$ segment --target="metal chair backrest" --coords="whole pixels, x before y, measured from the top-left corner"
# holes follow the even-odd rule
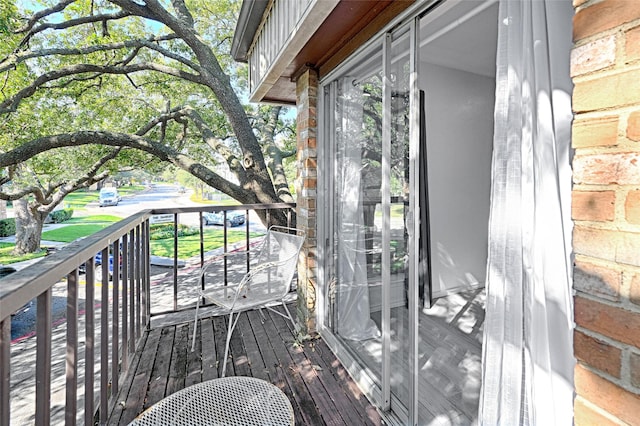
[[[245,276],[243,285],[247,291],[251,291],[252,284],[260,285],[260,296],[270,300],[282,298],[289,290],[296,268],[299,254],[305,238],[300,230],[276,226],[271,226],[268,231],[258,253],[254,256],[250,272]],[[258,295],[252,294],[253,298]]]

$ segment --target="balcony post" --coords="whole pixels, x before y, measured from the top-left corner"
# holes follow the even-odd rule
[[[306,239],[301,251],[298,265],[297,300],[297,320],[302,329],[302,333],[313,334],[316,330],[316,234],[316,211],[317,155],[316,151],[318,72],[313,67],[306,65],[298,74],[296,82],[297,124],[297,176],[295,184],[297,197],[296,204],[296,227],[303,229],[306,234]]]

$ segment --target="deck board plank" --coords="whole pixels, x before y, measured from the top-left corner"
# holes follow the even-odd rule
[[[146,393],[155,356],[161,334],[162,329],[157,329],[145,334],[144,346],[136,352],[130,368],[130,373],[125,376],[125,379],[120,387],[120,396],[115,399],[115,405],[112,409],[109,424],[126,424],[144,409],[144,404],[146,400]]]
[[[169,377],[169,371],[175,333],[175,326],[163,328],[152,370],[145,404],[145,409],[166,396],[166,390]]]
[[[286,346],[292,344],[293,337],[291,335],[287,336],[282,336],[277,328],[275,323],[280,317],[276,315],[277,319],[269,317],[264,324],[268,334],[277,338],[269,340],[277,358],[282,363],[282,369],[289,384],[295,390],[294,397],[300,408],[303,418],[307,424],[320,425],[326,424],[324,420],[316,407],[315,403],[301,376],[298,372],[295,363]]]
[[[184,385],[186,387],[203,381],[203,369],[202,358],[200,355],[201,352],[191,351],[191,340],[194,330],[193,323],[189,323],[189,326],[187,340],[187,363],[186,374],[187,374]]]
[[[174,335],[174,340],[173,344],[169,369],[169,377],[167,381],[167,385],[164,397],[184,388],[187,374],[187,345],[189,326],[187,323],[176,327]]]
[[[325,345],[326,355],[321,352],[311,354],[323,340],[316,339],[297,346],[289,322],[275,314],[266,313],[264,318],[254,310],[241,315],[231,341],[231,355],[227,370],[227,376],[238,372],[272,382],[281,389],[291,401],[297,425],[324,425],[381,424],[372,419],[370,414],[376,410],[348,379],[344,369],[339,372],[332,371],[341,366]],[[123,382],[116,400],[124,402],[114,407],[109,424],[127,424],[141,412],[152,404],[185,386],[218,377],[222,367],[218,361],[223,357],[228,317],[202,318],[199,323],[196,339],[196,350],[191,353],[191,339],[193,331],[193,322],[161,327],[146,332],[146,346],[137,354],[128,376]],[[355,390],[356,394],[348,395]]]
[[[304,352],[305,347],[304,343],[296,342],[286,346],[292,358],[297,373],[304,377],[304,381],[318,408],[319,413],[323,418],[327,425],[341,425],[354,420],[359,417],[357,413],[352,412],[351,407],[344,406],[340,408],[336,405],[334,400],[328,393],[319,377],[318,369],[320,366],[314,366]],[[285,321],[279,319],[277,314],[271,314],[273,320],[282,336],[288,335],[292,335],[292,330]]]
[[[267,368],[261,355],[259,345],[251,326],[248,315],[244,314],[240,318],[238,326],[239,332],[241,333],[247,357],[249,369],[252,376],[258,378],[265,380],[270,381]]]

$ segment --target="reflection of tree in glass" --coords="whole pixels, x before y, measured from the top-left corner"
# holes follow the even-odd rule
[[[382,156],[382,81],[381,74],[377,74],[359,84],[364,96],[363,110],[364,114],[363,122],[362,155],[363,166],[367,165],[367,173],[374,173],[378,175],[373,181],[381,181],[380,171]],[[406,90],[392,91],[391,108],[391,156],[390,160],[391,170],[391,195],[396,196],[406,194],[408,182],[408,147],[409,129],[408,124],[409,96]]]

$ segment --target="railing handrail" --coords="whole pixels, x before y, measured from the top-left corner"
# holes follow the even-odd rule
[[[60,250],[39,261],[31,267],[20,270],[0,280],[0,321],[4,320],[12,313],[30,301],[37,295],[42,293],[53,286],[60,278],[65,276],[98,252],[154,215],[165,214],[176,214],[241,210],[261,210],[291,208],[295,208],[295,203],[274,203],[270,204],[212,205],[184,207],[177,207],[143,210],[85,238],[70,243]]]

